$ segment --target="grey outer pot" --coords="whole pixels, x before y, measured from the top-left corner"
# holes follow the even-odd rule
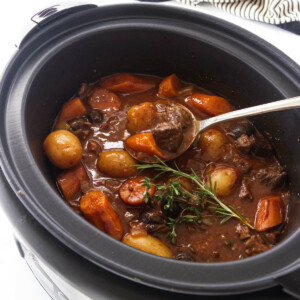
[[[53,121],[64,101],[72,96],[82,82],[94,80],[100,76],[116,72],[133,72],[155,74],[163,76],[172,73],[180,74],[181,78],[195,83],[226,97],[237,107],[243,107],[300,95],[300,69],[296,64],[275,48],[248,32],[223,21],[186,9],[146,3],[133,3],[101,7],[86,6],[52,18],[29,33],[20,45],[20,49],[10,63],[3,77],[0,90],[0,134],[1,168],[13,192],[7,192],[9,196],[19,200],[8,203],[5,198],[3,204],[22,238],[42,256],[48,251],[47,242],[33,243],[31,234],[22,232],[22,224],[15,223],[11,203],[19,208],[20,202],[34,219],[35,226],[40,223],[45,240],[49,238],[49,232],[57,242],[56,246],[63,248],[82,263],[85,274],[91,269],[101,267],[114,273],[142,284],[170,291],[204,295],[221,295],[243,293],[263,289],[281,283],[290,294],[300,296],[298,281],[300,274],[299,267],[300,223],[299,190],[300,172],[299,155],[300,151],[299,134],[294,128],[300,119],[299,110],[288,111],[252,118],[255,124],[271,134],[279,156],[289,173],[293,201],[291,207],[289,228],[283,240],[273,249],[259,255],[239,261],[220,263],[190,263],[166,259],[141,252],[113,239],[96,229],[76,214],[61,200],[49,171],[49,166],[43,154],[41,143],[50,130]],[[63,265],[61,256],[57,257],[54,246],[52,258],[59,270]],[[81,280],[94,278],[91,273]],[[70,281],[77,276],[70,272]]]

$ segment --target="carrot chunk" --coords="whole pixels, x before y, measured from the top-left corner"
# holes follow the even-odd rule
[[[80,191],[82,182],[88,182],[89,180],[88,176],[84,168],[81,163],[74,167],[60,174],[59,175],[57,179],[58,184],[66,200],[69,200],[75,197],[78,192]]]
[[[59,120],[70,120],[76,117],[79,117],[86,114],[88,112],[87,111],[84,105],[79,97],[77,97],[75,98],[70,100],[65,103],[62,109],[61,113],[59,117]]]
[[[121,93],[131,93],[144,91],[149,89],[155,86],[155,82],[147,78],[144,78],[140,76],[136,76],[129,74],[124,73],[120,74],[116,74],[108,77],[104,79],[100,82],[100,86],[111,91]]]
[[[156,155],[163,158],[163,154],[159,148],[158,147],[155,141],[152,133],[141,133],[130,136],[126,141],[127,146],[137,152],[141,152],[146,153],[150,155]]]
[[[107,113],[117,111],[120,109],[121,105],[119,98],[116,94],[111,92],[106,89],[100,88],[95,88],[89,93],[88,98],[88,102],[91,107]]]
[[[136,205],[140,205],[145,203],[144,194],[145,193],[147,188],[144,184],[145,177],[143,176],[139,176],[125,181],[121,186],[119,190],[119,194],[122,200],[126,203],[134,206]],[[148,191],[148,192],[151,198],[154,194],[156,189],[154,184],[151,181],[151,187]]]
[[[227,100],[221,97],[199,93],[195,93],[190,96],[186,98],[186,103],[207,114],[213,116],[215,116],[226,113],[232,110],[231,106]]]
[[[179,92],[182,87],[182,84],[178,77],[174,74],[171,75],[163,79],[159,85],[159,87],[158,96],[161,97],[166,98],[170,98],[178,96]]]
[[[281,197],[277,196],[272,196],[274,197],[268,197],[264,198],[259,201],[255,218],[255,230],[260,231],[264,231],[279,224],[283,222],[284,215],[283,210],[284,205],[282,200]]]
[[[106,196],[102,191],[98,190],[93,190],[88,192],[81,198],[80,203],[80,208],[84,215],[86,219],[99,229],[105,232],[114,238],[120,240],[123,235],[123,228],[121,224],[120,220],[118,216],[110,204]]]

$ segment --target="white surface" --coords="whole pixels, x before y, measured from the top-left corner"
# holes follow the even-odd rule
[[[12,228],[0,207],[0,238],[1,242],[0,253],[0,271],[1,299],[10,300],[37,300],[49,300],[50,298],[44,291],[34,277],[24,261],[19,254],[14,241]],[[31,16],[42,8],[53,5],[53,1],[30,0],[24,1],[10,0],[12,1],[2,1],[0,5],[0,36],[1,40],[0,61],[0,74],[15,50],[14,46],[17,41],[24,28],[24,24],[29,20]],[[198,10],[206,13],[219,17],[236,24],[260,36],[277,47],[289,56],[300,65],[300,36],[285,31],[270,25],[244,20],[226,13],[208,5],[204,5]],[[99,2],[111,3],[113,1],[98,1]],[[97,3],[97,1],[92,1],[93,3]]]

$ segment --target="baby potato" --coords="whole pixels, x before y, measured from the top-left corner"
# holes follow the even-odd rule
[[[132,106],[128,112],[127,115],[127,128],[130,133],[136,133],[147,129],[152,124],[155,117],[156,112],[156,108],[154,104],[149,102],[145,102],[138,105]]]
[[[132,165],[137,165],[137,161],[129,155],[126,151],[122,150],[110,150],[101,153],[98,160],[97,165],[100,171],[112,177],[130,177],[136,175],[138,172],[137,168]]]
[[[216,195],[219,196],[227,196],[231,194],[236,188],[239,182],[240,178],[239,172],[235,168],[226,166],[218,166],[212,171],[210,175],[212,186],[213,189],[216,183]],[[207,175],[206,182],[210,187],[209,179]]]
[[[66,130],[58,130],[49,134],[46,138],[43,145],[45,153],[52,164],[61,169],[68,169],[77,165],[80,161],[82,157],[82,148],[81,144],[79,140],[75,135],[70,132]]]
[[[133,247],[146,252],[156,255],[169,258],[172,258],[172,253],[170,249],[158,239],[153,237],[149,235],[143,236],[145,235],[133,235],[129,234],[124,237],[122,241],[126,244]]]
[[[218,130],[213,129],[209,129],[200,134],[201,135],[198,143],[198,147],[202,149],[204,155],[211,161],[215,161],[219,159],[221,155],[225,152],[225,144],[227,143],[227,139],[225,135],[225,134]]]

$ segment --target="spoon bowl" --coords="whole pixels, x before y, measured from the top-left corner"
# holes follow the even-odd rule
[[[183,144],[185,145],[181,145],[179,151],[178,151],[168,158],[160,157],[161,161],[166,161],[174,159],[183,154],[190,147],[201,132],[207,129],[212,126],[223,122],[232,120],[244,117],[248,117],[261,114],[295,108],[300,108],[300,96],[295,97],[277,101],[238,110],[237,110],[213,117],[203,120],[197,120],[191,111],[186,107],[180,104],[177,104],[190,114],[195,129],[193,134],[188,141]],[[150,157],[149,155],[141,156],[137,156],[128,146],[125,141],[124,146],[125,148],[130,155],[137,160],[146,163],[155,163],[159,161],[155,156]]]

